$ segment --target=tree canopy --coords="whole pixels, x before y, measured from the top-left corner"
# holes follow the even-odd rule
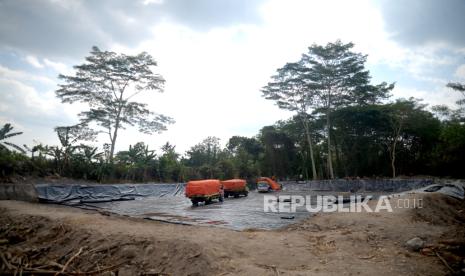
[[[166,130],[166,125],[174,122],[170,117],[150,111],[145,103],[138,102],[133,100],[135,96],[144,91],[152,91],[163,92],[164,78],[152,70],[157,66],[156,61],[148,54],[144,52],[134,56],[107,51],[102,51],[94,45],[90,56],[86,57],[86,63],[73,67],[76,71],[73,76],[59,75],[60,79],[64,81],[56,92],[57,97],[61,99],[63,103],[69,103],[80,102],[88,104],[89,110],[79,113],[82,123],[88,124],[94,121],[108,135],[110,142],[110,159],[112,163],[118,131],[126,125],[138,127],[140,132],[149,134]]]
[[[332,159],[333,155],[331,113],[341,107],[354,106],[359,106],[378,103],[389,96],[389,92],[394,88],[394,84],[383,83],[372,86],[369,71],[365,69],[366,56],[352,51],[354,43],[343,44],[340,40],[323,46],[314,44],[308,48],[308,52],[304,54],[298,62],[288,63],[283,67],[278,69],[277,74],[272,77],[273,81],[263,88],[262,92],[266,99],[274,100],[280,108],[296,111],[302,121],[310,151],[313,177],[317,177],[316,168],[313,151],[311,135],[308,122],[310,109],[313,114],[324,117],[326,121],[326,140],[327,152],[326,156],[327,164],[327,170],[329,178],[334,178],[334,172]]]

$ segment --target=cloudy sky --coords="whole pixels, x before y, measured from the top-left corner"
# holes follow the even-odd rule
[[[277,68],[290,61],[296,61],[312,43],[322,44],[339,39],[356,43],[356,50],[369,55],[367,64],[375,82],[397,82],[393,97],[416,97],[431,105],[442,104],[452,105],[459,95],[444,87],[448,81],[465,81],[465,0],[410,0],[348,1],[320,0],[111,0],[0,0],[0,124],[9,122],[25,133],[12,141],[30,145],[35,143],[58,144],[53,127],[74,124],[78,121],[76,114],[86,106],[63,104],[55,97],[59,73],[72,74],[72,65],[81,64],[94,44],[102,49],[132,54],[148,51],[159,63],[158,71],[167,81],[164,93],[148,93],[137,100],[147,102],[152,110],[173,117],[177,122],[160,135],[141,135],[134,129],[125,130],[118,141],[117,149],[125,149],[130,144],[143,140],[156,150],[167,141],[176,145],[178,151],[183,152],[207,136],[218,136],[224,144],[231,135],[254,136],[261,127],[289,117],[289,113],[278,109],[273,103],[262,99],[260,90]],[[101,136],[100,145],[107,141]]]

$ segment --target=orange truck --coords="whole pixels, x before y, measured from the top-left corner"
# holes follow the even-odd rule
[[[224,199],[224,192],[222,183],[218,180],[212,179],[207,180],[189,181],[185,188],[185,196],[189,198],[194,206],[197,206],[199,202],[203,202],[206,204],[212,203],[212,200],[218,199],[221,203]]]
[[[230,196],[234,196],[236,198],[240,196],[241,195],[247,196],[249,191],[247,185],[246,181],[242,179],[229,179],[231,180],[220,181],[223,185],[224,189],[224,197],[226,198]]]
[[[281,190],[282,186],[272,179],[267,177],[261,177],[257,179],[257,188],[258,192],[266,192],[277,191]]]

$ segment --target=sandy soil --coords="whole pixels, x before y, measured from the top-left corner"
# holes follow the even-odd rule
[[[53,275],[59,270],[71,275],[87,272],[84,275],[316,275],[444,275],[461,272],[465,265],[465,202],[440,195],[430,195],[424,198],[423,209],[397,209],[392,213],[341,213],[319,214],[300,223],[275,231],[250,230],[240,231],[209,227],[178,225],[112,215],[62,206],[37,204],[14,201],[0,201],[0,271],[13,273],[22,268],[24,276],[32,271]],[[426,240],[426,247],[419,252],[408,251],[404,243],[415,236]]]

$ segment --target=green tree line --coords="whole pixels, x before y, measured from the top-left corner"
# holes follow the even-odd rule
[[[366,56],[353,51],[353,44],[338,41],[322,46],[312,44],[299,60],[287,63],[278,69],[261,91],[264,98],[275,102],[278,107],[294,112],[294,116],[261,128],[254,137],[233,136],[229,138],[224,148],[217,137],[207,137],[183,153],[176,152],[176,147],[168,142],[159,149],[154,149],[141,142],[131,145],[127,150],[115,152],[117,137],[124,125],[134,126],[144,133],[156,133],[166,129],[166,125],[174,122],[171,118],[148,110],[146,104],[134,101],[133,97],[145,91],[163,92],[163,78],[152,70],[158,64],[146,53],[133,56],[101,51],[94,47],[86,63],[75,67],[75,75],[61,77],[64,82],[57,91],[57,96],[65,103],[81,102],[89,104],[89,110],[79,113],[81,120],[74,126],[55,127],[60,142],[60,146],[36,145],[32,147],[16,145],[9,140],[22,132],[14,132],[11,124],[5,124],[0,131],[0,158],[1,176],[5,178],[15,174],[44,176],[54,174],[103,182],[128,181],[184,182],[192,179],[213,178],[227,179],[237,177],[251,179],[260,176],[274,176],[280,179],[327,179],[349,177],[389,177],[423,175],[464,178],[465,150],[465,89],[462,83],[448,83],[451,93],[462,93],[456,109],[445,106],[428,106],[418,99],[391,99],[390,94],[395,84],[381,83],[372,85],[370,73],[365,67]],[[101,148],[90,146],[86,141],[94,141],[101,132],[109,137],[108,142]]]
[[[1,175],[6,177],[16,174],[41,176],[56,175],[105,182],[120,181],[143,182],[147,181],[164,182],[184,182],[192,179],[215,178],[225,179],[237,177],[251,179],[262,175],[275,176],[280,179],[313,179],[311,155],[305,131],[302,127],[301,117],[296,116],[262,128],[255,137],[232,136],[223,148],[218,137],[208,137],[192,147],[183,154],[177,152],[175,146],[167,143],[157,150],[151,149],[141,141],[131,146],[127,150],[116,152],[113,164],[109,162],[109,149],[104,150],[80,143],[70,143],[75,136],[67,134],[71,139],[63,139],[60,146],[37,145],[31,148],[23,148],[24,153],[5,143],[7,138],[1,139],[0,158]],[[392,164],[394,154],[396,176],[429,175],[447,177],[464,178],[463,164],[465,163],[465,125],[455,112],[439,107],[435,108],[435,112],[428,111],[425,105],[414,99],[403,99],[391,103],[344,107],[333,112],[333,130],[332,134],[334,163],[333,172],[336,178],[351,177],[392,177]],[[307,122],[312,134],[314,161],[319,179],[330,178],[326,162],[327,146],[325,118],[311,119]],[[1,135],[15,134],[10,131]],[[12,128],[8,124],[3,130]]]

